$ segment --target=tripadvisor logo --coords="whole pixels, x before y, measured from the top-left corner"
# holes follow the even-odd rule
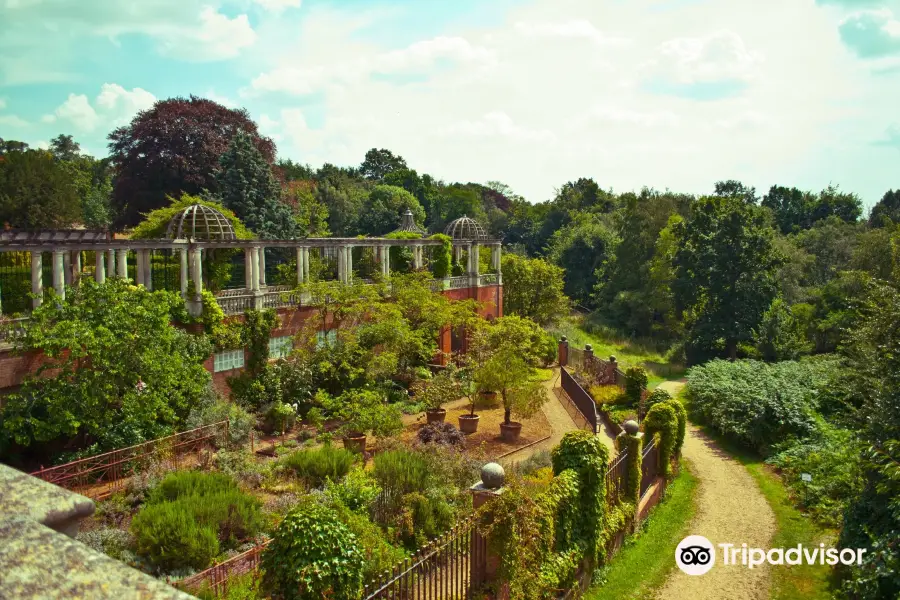
[[[739,546],[729,543],[719,543],[718,547],[721,553],[722,564],[726,566],[744,566],[751,569],[764,564],[775,565],[812,565],[816,564],[833,566],[839,563],[846,565],[861,565],[865,549],[846,549],[825,548],[824,544],[810,548],[801,545],[791,548],[774,548],[767,551],[759,548],[749,548],[745,542]],[[676,565],[687,575],[701,575],[707,573],[716,563],[716,550],[712,543],[704,536],[692,535],[682,540],[678,545],[675,552]]]

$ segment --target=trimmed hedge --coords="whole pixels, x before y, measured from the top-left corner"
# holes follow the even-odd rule
[[[356,459],[356,455],[352,452],[343,448],[338,448],[330,445],[326,445],[318,449],[297,451],[283,458],[279,462],[286,467],[291,469],[311,487],[321,487],[328,480],[337,483],[346,476]]]
[[[671,461],[676,443],[678,432],[678,417],[674,408],[665,402],[653,406],[648,412],[643,421],[645,435],[650,436],[659,433],[659,460],[663,477],[671,477]]]

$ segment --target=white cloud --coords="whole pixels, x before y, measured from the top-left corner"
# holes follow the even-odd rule
[[[301,6],[302,0],[252,0],[257,4],[264,9],[276,13],[276,14],[281,12],[288,8],[298,8]]]
[[[218,93],[213,89],[208,89],[203,97],[218,103],[228,108],[239,108],[239,103],[227,96],[222,95]]]
[[[568,21],[552,23],[546,22],[518,22],[513,26],[517,32],[528,37],[539,37],[562,38],[585,39],[599,46],[605,46],[610,45],[614,46],[626,44],[630,41],[626,38],[605,35],[590,22],[582,18]]]
[[[185,60],[199,62],[221,60],[238,56],[242,50],[254,44],[257,38],[257,34],[250,25],[247,14],[238,15],[232,19],[206,5],[199,14],[199,25],[179,29],[161,37],[160,52],[168,56]]]
[[[876,10],[860,11],[849,16],[841,22],[839,29],[842,40],[859,56],[863,58],[876,58],[900,53],[900,22],[889,8],[883,8]]]
[[[27,121],[21,118],[16,115],[0,115],[0,125],[14,127],[25,127],[29,125]]]
[[[758,72],[758,68],[763,59],[761,52],[748,49],[741,36],[731,30],[723,30],[701,37],[686,37],[673,39],[665,42],[659,48],[659,57],[649,63],[655,70],[656,75],[678,84],[691,84],[726,81],[746,81],[752,79]]]
[[[117,84],[105,83],[92,105],[85,94],[69,94],[68,99],[53,112],[42,117],[44,123],[66,122],[83,132],[92,132],[101,124],[107,128],[116,127],[127,123],[137,112],[150,108],[156,100],[154,95],[141,88],[134,88],[130,91]]]
[[[551,141],[555,139],[552,132],[548,130],[533,130],[515,123],[511,117],[502,111],[492,111],[475,120],[465,120],[454,123],[439,130],[439,136],[453,137],[460,136],[472,138],[505,139],[513,141],[530,142]]]

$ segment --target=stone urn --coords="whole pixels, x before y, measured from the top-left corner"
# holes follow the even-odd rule
[[[352,432],[342,439],[345,449],[355,452],[364,453],[366,449],[367,438],[365,434],[357,432]]]
[[[522,424],[518,422],[512,422],[508,423],[500,423],[501,437],[502,441],[509,443],[514,443],[518,441],[521,433]]]
[[[435,408],[426,410],[426,418],[428,424],[435,423],[444,423],[446,415],[446,410],[442,408]]]
[[[478,424],[480,419],[479,415],[464,414],[458,417],[460,431],[465,434],[473,434],[477,432]]]

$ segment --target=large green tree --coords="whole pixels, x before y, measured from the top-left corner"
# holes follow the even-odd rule
[[[678,227],[679,246],[675,256],[676,278],[674,287],[677,304],[685,311],[688,330],[686,350],[691,363],[714,356],[737,357],[738,343],[750,341],[777,292],[776,273],[782,259],[774,249],[773,240],[774,233],[763,210],[748,203],[740,196],[700,198],[693,207],[690,217]]]
[[[81,220],[82,212],[80,199],[69,172],[49,152],[41,150],[7,151],[0,159],[0,222],[15,228],[30,229],[53,228],[69,228]]]
[[[128,125],[117,128],[109,136],[110,157],[117,171],[112,202],[118,226],[130,226],[140,222],[142,214],[165,205],[167,196],[178,197],[183,193],[196,195],[206,191],[214,194],[219,191],[216,175],[221,157],[238,131],[246,132],[266,161],[271,163],[275,155],[275,146],[271,139],[259,135],[256,124],[251,120],[247,111],[230,109],[208,99],[192,96],[188,98],[173,98],[156,102],[153,107],[137,114]]]
[[[205,338],[188,334],[171,324],[174,318],[184,318],[184,302],[177,294],[136,287],[121,279],[112,279],[101,285],[83,278],[81,285],[70,289],[64,301],[50,300],[35,309],[25,328],[25,335],[14,342],[20,352],[40,352],[45,358],[37,372],[26,379],[21,389],[6,397],[0,413],[0,441],[6,448],[53,442],[74,450],[93,446],[95,450],[119,448],[170,433],[180,425],[203,395],[210,381],[210,375],[202,365],[212,350]]]
[[[363,161],[360,166],[359,170],[363,177],[376,181],[382,181],[386,176],[395,171],[406,169],[407,165],[402,156],[394,155],[390,150],[372,148],[367,152]]]
[[[414,221],[420,225],[425,222],[425,212],[418,200],[409,192],[402,188],[389,185],[376,185],[371,191],[363,206],[362,212],[359,216],[358,225],[360,233],[376,236],[381,236],[394,230],[400,225],[403,213],[408,209],[413,213]]]
[[[256,147],[251,136],[239,130],[234,136],[227,150],[220,158],[220,169],[216,178],[223,205],[233,211],[242,222],[262,239],[288,239],[297,237],[301,234],[299,225],[294,219],[289,206],[281,201],[281,188],[274,176],[268,162]]]
[[[616,242],[615,234],[599,215],[578,212],[571,223],[554,233],[549,245],[549,258],[565,270],[565,294],[582,305],[593,305],[593,292],[597,284],[599,272],[612,253]]]
[[[879,227],[885,225],[885,218],[896,224],[900,223],[900,189],[895,190],[888,190],[877,204],[872,208],[869,219],[869,225],[872,227]]]
[[[569,301],[564,292],[564,273],[563,269],[545,260],[538,258],[533,259],[505,253],[502,260],[504,313],[529,318],[543,325],[549,324],[559,317],[568,313]]]

